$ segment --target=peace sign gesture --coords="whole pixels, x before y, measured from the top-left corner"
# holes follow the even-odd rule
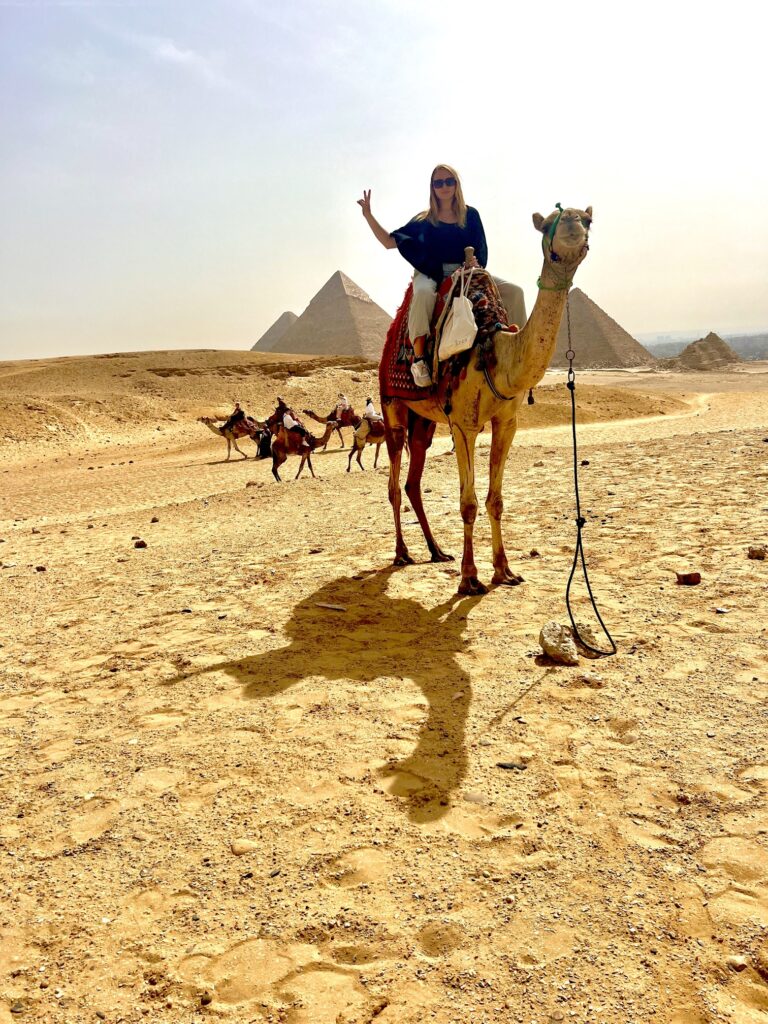
[[[357,202],[361,207],[363,215],[367,220],[371,215],[371,190],[369,189],[363,191],[363,198],[357,200]]]

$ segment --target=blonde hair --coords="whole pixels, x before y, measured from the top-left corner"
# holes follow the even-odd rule
[[[445,177],[454,177],[456,181],[455,191],[452,202],[452,212],[456,215],[458,226],[462,227],[466,226],[467,208],[463,195],[459,174],[449,165],[441,163],[434,168],[430,176],[430,195],[429,208],[418,215],[417,220],[428,220],[433,224],[437,224],[439,220],[439,204],[431,181],[440,170],[446,172]]]

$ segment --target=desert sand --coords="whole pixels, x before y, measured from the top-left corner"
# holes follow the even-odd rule
[[[507,552],[526,583],[470,599],[457,597],[458,566],[430,564],[414,516],[405,514],[406,539],[419,564],[396,570],[385,453],[375,473],[371,448],[349,475],[337,439],[313,459],[317,476],[275,483],[268,461],[223,460],[227,447],[195,418],[228,413],[235,398],[257,417],[271,412],[275,397],[326,414],[343,390],[358,409],[376,389],[373,364],[353,359],[304,359],[237,352],[167,352],[0,363],[0,580],[2,584],[0,714],[0,1022],[225,1021],[292,1024],[550,1024],[763,1024],[768,1018],[768,562],[748,559],[748,546],[768,542],[768,364],[750,364],[727,373],[589,373],[578,377],[580,482],[590,580],[619,654],[567,668],[543,657],[537,635],[547,620],[567,621],[563,597],[575,540],[568,397],[561,374],[548,375],[533,407],[524,407],[505,482]],[[426,507],[440,545],[461,555],[457,473],[445,432],[438,434],[425,470]],[[489,530],[482,514],[474,536],[481,579],[491,579]],[[478,494],[487,482],[487,448],[480,439]],[[575,600],[579,620],[593,622],[581,584]],[[699,571],[700,586],[677,586],[677,571]]]

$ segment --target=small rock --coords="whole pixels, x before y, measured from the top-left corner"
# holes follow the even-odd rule
[[[242,856],[248,853],[254,852],[259,849],[259,844],[253,840],[245,839],[238,839],[231,842],[231,852],[236,856]]]
[[[539,640],[544,653],[554,660],[567,665],[578,665],[579,657],[570,629],[551,619],[541,630]]]
[[[152,524],[160,522],[159,521],[159,517],[155,516],[153,516],[150,521]]]
[[[545,464],[543,460],[540,460],[532,464],[536,468],[538,468],[543,467]]]
[[[678,585],[684,585],[688,586],[697,585],[701,582],[701,577],[700,572],[695,572],[676,573],[677,581]]]
[[[213,999],[212,995],[207,990],[202,993],[200,999],[200,1003],[203,1007],[211,1004]]]
[[[134,542],[134,548],[139,549],[147,548],[147,542],[141,539],[139,539]]]
[[[587,466],[590,464],[589,460],[583,459],[580,463],[581,466]]]
[[[34,568],[38,572],[43,572],[47,571],[46,566],[40,565],[39,565]]]
[[[766,560],[766,547],[762,545],[757,545],[755,546],[750,546],[748,550],[748,558],[755,560]]]
[[[723,607],[716,607],[714,611],[718,614],[725,614],[729,613],[730,609]]]
[[[540,552],[536,549],[534,548],[530,550],[529,557],[533,558],[537,558],[540,557]]]
[[[512,770],[525,771],[528,766],[521,762],[497,762],[496,766],[505,770]]]
[[[272,878],[278,877],[281,873],[281,869],[280,868],[276,868],[270,872],[269,877]]]
[[[39,528],[33,527],[31,531],[32,534],[39,534],[40,532]]]
[[[589,688],[598,689],[605,687],[604,678],[594,673],[584,673],[579,676],[579,681]]]
[[[748,967],[748,963],[745,957],[736,955],[732,955],[727,958],[726,962],[728,967],[735,972],[740,972],[744,970]]]
[[[21,1001],[15,1001],[11,1006],[9,1011],[13,1014],[17,1014],[19,1015],[25,1013],[25,1007]]]

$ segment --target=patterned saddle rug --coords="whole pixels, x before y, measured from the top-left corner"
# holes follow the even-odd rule
[[[507,324],[508,317],[495,284],[488,272],[475,270],[467,294],[472,304],[478,331],[473,348],[438,365],[436,355],[439,337],[430,339],[432,349],[428,359],[432,366],[433,388],[422,388],[415,385],[411,373],[413,350],[408,334],[408,315],[413,289],[411,281],[408,286],[403,301],[388,331],[379,367],[380,394],[382,398],[422,399],[434,391],[440,379],[447,376],[457,376],[466,369],[473,353],[483,360],[490,347],[495,332]],[[432,324],[433,336],[442,327],[444,309],[449,303],[458,284],[449,276],[439,286]]]

